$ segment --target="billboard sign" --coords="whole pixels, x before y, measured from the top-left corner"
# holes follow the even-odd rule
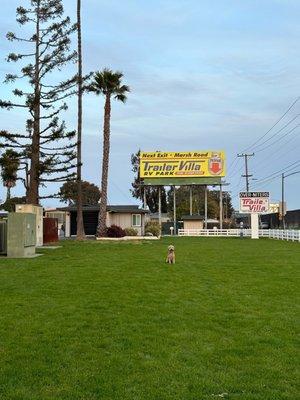
[[[279,213],[280,208],[280,204],[278,203],[270,203],[269,206],[269,213]]]
[[[282,217],[286,215],[287,205],[286,207],[286,202],[282,203],[281,201],[279,204],[279,208],[278,210],[279,214],[279,218],[282,219]]]
[[[197,178],[220,177],[225,177],[225,155],[223,151],[193,151],[189,152],[140,152],[140,178]]]
[[[267,213],[269,210],[269,192],[240,192],[239,196],[240,200],[240,212],[243,213]]]

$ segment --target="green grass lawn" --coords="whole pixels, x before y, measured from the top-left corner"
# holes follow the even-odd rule
[[[297,386],[299,353],[297,347],[299,288],[300,244],[266,239],[257,241],[235,238],[166,238],[160,241],[136,243],[63,242],[63,248],[55,250],[42,250],[44,256],[28,260],[0,260],[0,399],[39,400],[115,399],[120,400],[177,400],[228,399],[257,400],[300,399]],[[164,263],[167,244],[175,243],[177,262],[173,267]]]

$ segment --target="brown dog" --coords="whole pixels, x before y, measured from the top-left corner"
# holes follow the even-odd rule
[[[173,245],[169,245],[171,246],[168,246],[168,251],[166,261],[166,263],[173,264],[175,264],[175,247]]]

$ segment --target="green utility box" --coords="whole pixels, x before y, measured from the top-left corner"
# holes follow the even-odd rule
[[[36,238],[36,217],[34,214],[26,213],[9,213],[7,223],[7,256],[11,258],[20,258],[31,257],[35,256]]]

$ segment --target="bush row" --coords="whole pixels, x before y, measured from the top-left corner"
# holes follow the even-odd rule
[[[137,236],[138,233],[136,229],[132,228],[127,228],[123,229],[120,227],[116,225],[111,225],[113,226],[108,227],[106,233],[107,237],[114,238],[120,238],[126,236]],[[145,235],[148,236],[160,236],[161,233],[159,224],[156,222],[147,222],[145,226]]]

